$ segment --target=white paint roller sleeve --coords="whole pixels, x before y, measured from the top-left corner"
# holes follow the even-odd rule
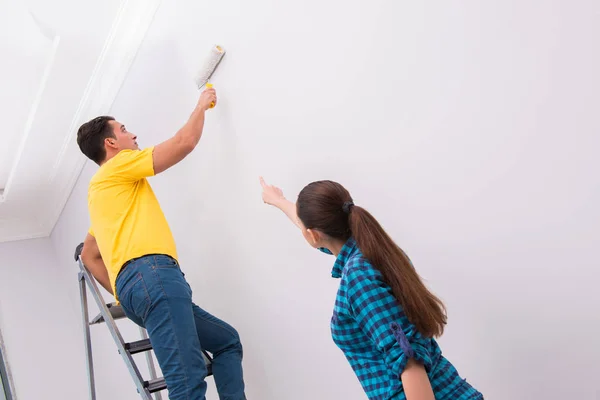
[[[209,80],[213,74],[224,55],[225,51],[222,46],[216,45],[212,49],[203,66],[199,71],[196,77],[196,84],[198,89],[202,88]]]

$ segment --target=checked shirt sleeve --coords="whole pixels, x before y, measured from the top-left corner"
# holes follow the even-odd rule
[[[413,358],[424,365],[427,372],[431,370],[432,362],[429,347],[430,340],[422,336],[408,320],[389,287],[384,281],[379,272],[362,260],[351,260],[346,273],[347,296],[354,318],[364,333],[374,344],[383,355],[386,363],[396,376],[400,377],[406,366],[409,359]]]

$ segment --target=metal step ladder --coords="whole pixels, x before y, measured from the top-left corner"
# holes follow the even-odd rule
[[[152,400],[152,393],[155,397],[154,400],[162,400],[161,391],[167,388],[164,378],[157,377],[152,355],[152,346],[145,329],[140,327],[141,340],[130,342],[125,342],[114,320],[127,318],[123,310],[117,303],[105,303],[94,278],[84,265],[80,257],[83,246],[81,242],[76,248],[74,258],[79,263],[80,271],[78,275],[82,312],[86,353],[87,371],[89,383],[89,400],[96,400],[94,372],[90,331],[90,326],[105,323],[108,328],[127,367],[132,376],[138,392],[144,400]],[[145,351],[150,376],[150,380],[144,380],[132,356]],[[100,310],[99,314],[90,321],[88,313],[87,293],[86,286],[88,286]],[[206,351],[202,349],[208,372],[208,376],[212,375],[212,358]]]

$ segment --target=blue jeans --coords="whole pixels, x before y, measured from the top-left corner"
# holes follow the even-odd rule
[[[126,316],[138,325],[146,328],[157,359],[165,379],[170,400],[205,400],[207,370],[201,349],[205,349],[213,355],[212,369],[220,400],[245,400],[242,364],[242,347],[238,333],[234,328],[203,310],[192,302],[192,291],[177,262],[173,258],[163,255],[149,255],[131,261],[121,270],[116,282],[116,293]]]

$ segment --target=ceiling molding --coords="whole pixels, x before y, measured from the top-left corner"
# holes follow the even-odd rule
[[[40,34],[52,41],[50,54],[46,63],[41,81],[28,114],[24,130],[16,150],[16,154],[9,172],[6,183],[0,195],[0,204],[6,201],[12,185],[24,150],[30,135],[32,125],[37,113],[38,107],[45,91],[48,80],[55,62],[57,52],[60,42],[60,36],[48,37],[46,32],[40,29]]]
[[[29,213],[30,215],[19,220],[2,221],[0,231],[0,242],[28,239],[49,236],[54,228],[87,160],[81,153],[76,142],[76,134],[80,125],[95,116],[109,114],[113,103],[117,96],[158,9],[161,0],[123,0],[121,4],[82,97],[71,121],[70,126],[52,167],[47,169],[47,181],[48,188],[44,196],[43,209]],[[6,188],[3,196],[6,197]]]

